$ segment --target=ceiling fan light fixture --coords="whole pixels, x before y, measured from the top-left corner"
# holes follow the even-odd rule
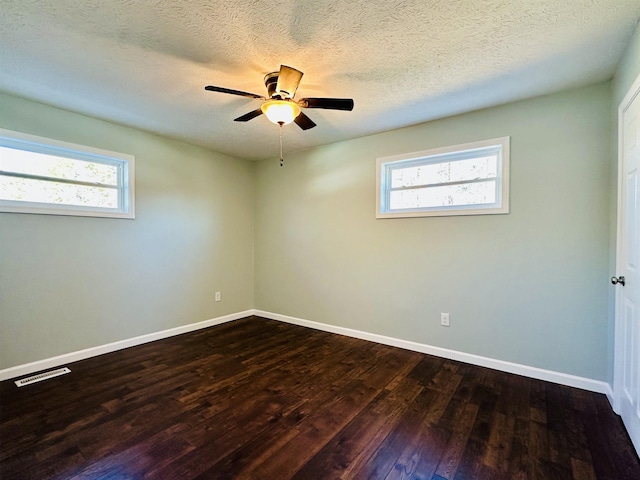
[[[285,125],[293,122],[300,113],[300,108],[294,101],[272,99],[266,101],[261,107],[262,112],[266,115],[269,120],[275,124],[281,125]]]
[[[247,122],[265,113],[271,122],[280,126],[295,122],[300,129],[307,130],[316,127],[315,123],[300,110],[304,108],[351,111],[354,107],[353,99],[343,98],[304,98],[297,101],[294,98],[304,72],[282,64],[279,71],[269,73],[265,76],[264,81],[267,91],[268,97],[248,92],[210,85],[205,87],[205,90],[264,100],[262,106],[233,120],[237,122]]]

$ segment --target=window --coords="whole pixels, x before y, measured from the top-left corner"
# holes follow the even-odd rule
[[[0,129],[0,212],[26,213],[127,218],[134,218],[134,156],[97,149]]]
[[[509,213],[508,177],[509,163],[509,137],[495,139],[377,159],[377,218],[495,214]]]

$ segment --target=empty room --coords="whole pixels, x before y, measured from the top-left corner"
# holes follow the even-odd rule
[[[544,480],[640,479],[640,142],[640,3],[636,0],[324,0],[20,0],[0,0],[0,479],[285,479]]]

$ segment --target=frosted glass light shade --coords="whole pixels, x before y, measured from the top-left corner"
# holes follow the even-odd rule
[[[270,121],[276,124],[288,124],[294,121],[294,120],[300,113],[300,109],[298,105],[292,101],[282,100],[267,100],[261,107],[262,112],[265,114]]]

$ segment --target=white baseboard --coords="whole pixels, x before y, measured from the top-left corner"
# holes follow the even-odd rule
[[[73,362],[131,347],[185,333],[217,325],[249,316],[253,314],[253,310],[248,310],[178,327],[139,336],[103,345],[89,348],[41,360],[0,370],[0,381],[27,375]]]
[[[27,375],[73,362],[189,332],[213,326],[254,315],[279,321],[401,348],[502,371],[604,394],[605,394],[613,407],[613,392],[611,386],[606,382],[538,368],[429,345],[332,325],[255,309],[252,309],[220,317],[119,341],[0,370],[0,381]]]
[[[484,367],[559,384],[605,394],[613,406],[613,394],[611,386],[606,382],[568,374],[481,356],[434,346],[361,331],[302,319],[260,310],[253,310],[252,314],[271,319],[333,333],[361,339],[445,358]]]

